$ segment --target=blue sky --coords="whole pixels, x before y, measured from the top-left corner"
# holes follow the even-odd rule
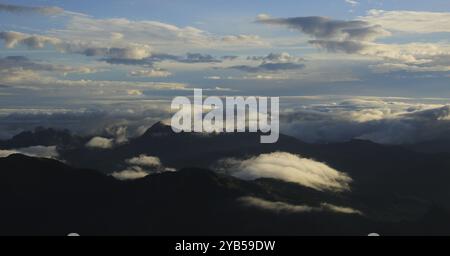
[[[265,0],[233,1],[206,0],[198,1],[165,0],[155,1],[43,1],[18,1],[0,1],[0,106],[5,114],[21,109],[77,109],[102,107],[109,104],[139,104],[157,99],[169,99],[176,95],[190,95],[193,88],[205,88],[210,95],[326,96],[331,95],[427,98],[450,98],[450,5],[449,1],[387,0],[362,0],[304,1],[294,0],[272,1]]]

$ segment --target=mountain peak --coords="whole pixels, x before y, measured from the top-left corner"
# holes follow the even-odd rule
[[[145,132],[143,136],[160,136],[169,135],[173,133],[174,133],[171,126],[167,122],[163,121],[159,121],[153,125]]]

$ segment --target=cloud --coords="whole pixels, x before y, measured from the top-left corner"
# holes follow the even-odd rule
[[[30,146],[32,147],[21,148],[17,149],[5,150],[0,149],[0,157],[6,157],[12,154],[22,154],[33,157],[51,158],[56,159],[59,155],[56,146]]]
[[[131,45],[126,47],[122,47],[96,48],[87,46],[68,44],[66,43],[59,47],[66,51],[73,53],[79,53],[88,56],[101,56],[106,58],[115,59],[138,60],[145,58],[151,55],[151,47],[148,45]]]
[[[0,2],[0,11],[14,13],[19,14],[36,13],[44,15],[54,15],[61,14],[65,11],[61,8],[57,7],[34,7],[18,5],[2,4]]]
[[[255,35],[248,35],[242,34],[240,35],[232,35],[224,36],[220,39],[224,42],[228,44],[236,44],[240,45],[244,44],[253,45],[258,45],[262,46],[266,45],[261,39],[259,36]]]
[[[133,167],[133,168],[128,169],[118,172],[114,172],[110,175],[119,180],[129,180],[140,179],[145,177],[149,175],[149,173],[145,171],[141,168],[137,167]]]
[[[271,53],[266,56],[258,56],[248,57],[247,60],[256,61],[260,62],[257,66],[251,65],[237,65],[229,67],[229,68],[251,73],[276,72],[302,69],[306,66],[302,63],[303,59],[301,58],[295,57],[285,52],[280,53]]]
[[[111,175],[115,178],[121,180],[128,180],[139,179],[145,177],[149,175],[157,174],[165,172],[173,172],[177,169],[164,167],[161,163],[160,159],[158,157],[150,156],[142,154],[142,155],[128,159],[125,162],[131,166],[122,171],[112,173]]]
[[[113,139],[106,138],[100,137],[95,137],[86,143],[86,147],[90,148],[101,149],[108,149],[112,148],[114,144]]]
[[[43,48],[47,45],[57,45],[61,43],[61,42],[58,38],[39,35],[33,35],[12,31],[8,31],[6,32],[0,32],[0,39],[4,41],[6,48],[12,48],[18,45],[24,45],[31,49],[38,49]]]
[[[144,155],[140,155],[140,156],[129,159],[126,160],[127,163],[131,165],[134,165],[148,167],[157,167],[161,166],[161,162],[159,158],[157,157]]]
[[[349,185],[352,180],[349,176],[330,167],[326,164],[285,152],[276,152],[268,154],[263,154],[245,160],[231,159],[224,159],[219,163],[225,172],[235,177],[246,180],[253,180],[261,178],[271,178],[299,184],[306,187],[321,191],[333,191],[337,192],[351,190]]]
[[[131,76],[140,77],[167,77],[171,75],[172,74],[168,71],[163,69],[149,69],[147,70],[138,70],[132,71],[128,74]]]
[[[193,53],[188,53],[185,55],[175,55],[167,54],[155,53],[150,56],[140,59],[113,58],[105,58],[101,60],[111,64],[131,65],[135,65],[144,66],[158,70],[157,68],[153,68],[154,64],[165,61],[170,62],[174,62],[191,64],[202,63],[219,63],[223,60],[215,58],[211,55],[207,54]],[[168,74],[164,73],[158,72],[161,74]]]
[[[139,96],[143,95],[143,92],[141,90],[133,89],[129,89],[131,90],[127,90],[127,94],[133,96]]]
[[[80,67],[74,67],[63,65],[56,65],[48,63],[36,62],[30,60],[26,57],[22,56],[8,56],[0,59],[0,69],[2,73],[6,75],[8,70],[12,72],[15,70],[20,70],[18,71],[24,70],[37,71],[56,72],[61,74],[74,73],[92,73],[96,71],[95,68],[87,67],[88,66]]]
[[[316,16],[306,17],[282,18],[274,18],[265,15],[257,17],[257,22],[263,24],[287,26],[285,27],[296,29],[310,36],[320,39],[334,39],[344,41],[348,40],[365,41],[372,41],[377,38],[388,36],[390,33],[378,25],[373,25],[367,22],[359,20],[347,21],[335,20],[325,17]]]
[[[345,207],[333,205],[328,203],[321,203],[320,206],[296,205],[291,204],[283,202],[270,201],[263,199],[255,197],[242,197],[237,200],[248,206],[254,207],[279,213],[298,213],[321,212],[329,212],[343,214],[353,214],[362,215],[362,212],[349,207]]]
[[[420,33],[418,34],[439,33],[443,32],[447,33],[450,32],[450,12],[431,12],[409,11],[395,11],[373,10],[369,10],[366,16],[360,17],[360,19],[373,24],[379,25],[388,30],[399,32],[403,32],[415,34]]]
[[[378,67],[376,71],[389,72],[405,71],[412,72],[447,72],[450,68],[450,54],[449,45],[445,43],[415,43],[393,44],[375,42],[379,38],[391,36],[395,33],[435,33],[450,32],[450,28],[445,21],[450,19],[450,14],[442,13],[395,11],[390,12],[377,10],[371,10],[366,17],[359,17],[358,20],[344,21],[321,17],[273,18],[267,15],[259,15],[256,22],[272,25],[279,25],[296,29],[313,38],[309,43],[329,52],[336,53],[356,54],[386,62]],[[256,70],[243,66],[236,67],[251,71]],[[387,69],[392,66],[392,70]]]
[[[60,89],[64,88],[67,90],[57,90],[60,96],[64,95],[69,96],[76,92],[78,96],[82,95],[88,98],[102,97],[103,98],[121,95],[129,95],[130,90],[186,90],[186,84],[165,82],[142,82],[126,81],[104,80],[93,80],[83,79],[79,80],[73,79],[63,79],[57,76],[59,74],[72,73],[87,73],[94,72],[96,68],[82,67],[53,66],[41,66],[33,65],[34,69],[31,69],[32,66],[24,66],[24,68],[20,67],[12,68],[0,69],[0,83],[12,87],[32,89],[38,92],[37,90],[52,89]],[[78,91],[71,91],[70,88],[78,88]],[[57,74],[49,73],[48,71],[55,71]],[[49,70],[43,68],[45,67]]]
[[[359,6],[359,2],[355,0],[345,0],[345,2],[353,7],[357,6],[358,4]]]
[[[185,63],[217,63],[222,61],[220,60],[219,60],[208,54],[192,53],[187,53],[185,58],[178,58],[177,61]]]
[[[447,138],[450,133],[449,118],[450,110],[446,100],[440,101],[445,103],[416,103],[416,99],[382,99],[374,97],[360,98],[327,101],[321,104],[302,106],[283,112],[280,117],[280,128],[281,132],[298,138],[307,142],[323,143],[348,141],[352,139],[362,139],[384,144],[404,144],[415,143],[442,138]]]

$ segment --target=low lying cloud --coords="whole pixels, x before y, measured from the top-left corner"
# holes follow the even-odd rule
[[[134,167],[118,172],[114,172],[110,175],[119,180],[131,180],[143,178],[149,175],[149,173],[141,168],[139,167]]]
[[[30,146],[32,147],[21,148],[17,149],[5,150],[0,149],[0,157],[6,157],[12,154],[21,154],[33,157],[51,158],[56,159],[59,155],[56,146]]]
[[[161,162],[159,158],[158,157],[143,155],[139,155],[141,156],[136,157],[126,160],[127,163],[131,165],[134,165],[148,167],[159,167],[161,166]]]
[[[296,205],[291,204],[283,202],[270,201],[263,199],[255,197],[242,197],[237,200],[248,206],[254,207],[279,213],[297,213],[320,212],[329,212],[343,214],[349,214],[364,215],[361,211],[348,207],[337,206],[332,204],[326,203],[321,203],[320,206]]]
[[[294,183],[320,191],[329,191],[340,192],[350,190],[350,184],[353,180],[346,174],[338,171],[330,167],[326,164],[285,152],[275,152],[268,154],[262,154],[258,156],[243,160],[231,158],[220,161],[219,165],[224,172],[240,179],[247,180],[255,180],[261,178],[272,178]]]
[[[281,132],[298,138],[304,141],[314,143],[341,142],[353,139],[362,139],[384,144],[402,144],[415,143],[443,138],[447,138],[450,133],[449,119],[450,107],[444,103],[449,101],[443,100],[444,104],[435,103],[417,103],[412,99],[383,99],[382,98],[357,98],[299,107],[282,113],[280,117],[280,128]]]
[[[113,147],[114,145],[114,140],[112,139],[100,137],[97,136],[97,137],[92,138],[91,140],[86,143],[86,147],[90,148],[99,149],[109,149]]]
[[[139,179],[153,174],[157,174],[165,172],[173,172],[177,170],[173,168],[164,167],[158,157],[145,155],[139,155],[139,156],[128,159],[124,162],[131,165],[124,170],[110,174],[115,178],[121,180],[128,180]]]

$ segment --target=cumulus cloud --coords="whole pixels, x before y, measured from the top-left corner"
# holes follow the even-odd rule
[[[450,18],[449,13],[429,13],[417,12],[372,10],[364,17],[349,21],[335,20],[323,17],[273,18],[267,15],[259,15],[256,22],[273,25],[280,25],[296,29],[313,38],[309,43],[329,52],[338,53],[356,54],[379,60],[388,61],[376,67],[376,71],[391,72],[401,71],[416,72],[448,72],[450,57],[449,45],[445,43],[408,43],[400,44],[375,42],[378,38],[390,36],[394,33],[426,33],[449,32],[450,28],[445,21]]]
[[[7,150],[1,150],[0,148],[0,157],[6,157],[12,154],[22,154],[33,157],[51,158],[56,159],[59,155],[56,146],[32,146],[30,147]]]
[[[254,207],[279,213],[297,213],[320,212],[329,212],[343,214],[353,214],[362,215],[361,211],[348,207],[337,206],[332,204],[326,203],[322,203],[318,206],[298,205],[291,204],[283,202],[271,201],[255,197],[242,197],[237,200],[248,206]]]
[[[57,45],[62,42],[58,38],[40,35],[32,35],[19,32],[11,31],[6,32],[0,32],[0,39],[4,41],[6,48],[12,48],[18,45],[22,45],[26,46],[31,49],[37,49],[45,47],[47,45]]]
[[[125,46],[121,47],[97,47],[93,46],[88,43],[65,42],[56,45],[60,50],[71,53],[75,53],[82,54],[89,57],[98,56],[111,59],[139,60],[151,56],[151,46],[144,44],[129,44]]]
[[[19,14],[36,13],[44,15],[54,15],[63,13],[65,11],[61,8],[57,7],[34,7],[18,5],[4,4],[0,4],[0,11],[14,13]]]
[[[306,187],[321,191],[334,191],[338,192],[342,191],[351,190],[349,185],[353,180],[346,174],[338,171],[323,163],[285,152],[276,152],[268,154],[263,154],[245,160],[233,159],[223,159],[220,164],[225,172],[235,177],[246,180],[253,180],[261,178],[271,178],[299,184]]]
[[[113,139],[106,138],[100,137],[93,137],[91,140],[86,143],[86,147],[90,148],[101,149],[108,149],[112,148],[114,144]]]

